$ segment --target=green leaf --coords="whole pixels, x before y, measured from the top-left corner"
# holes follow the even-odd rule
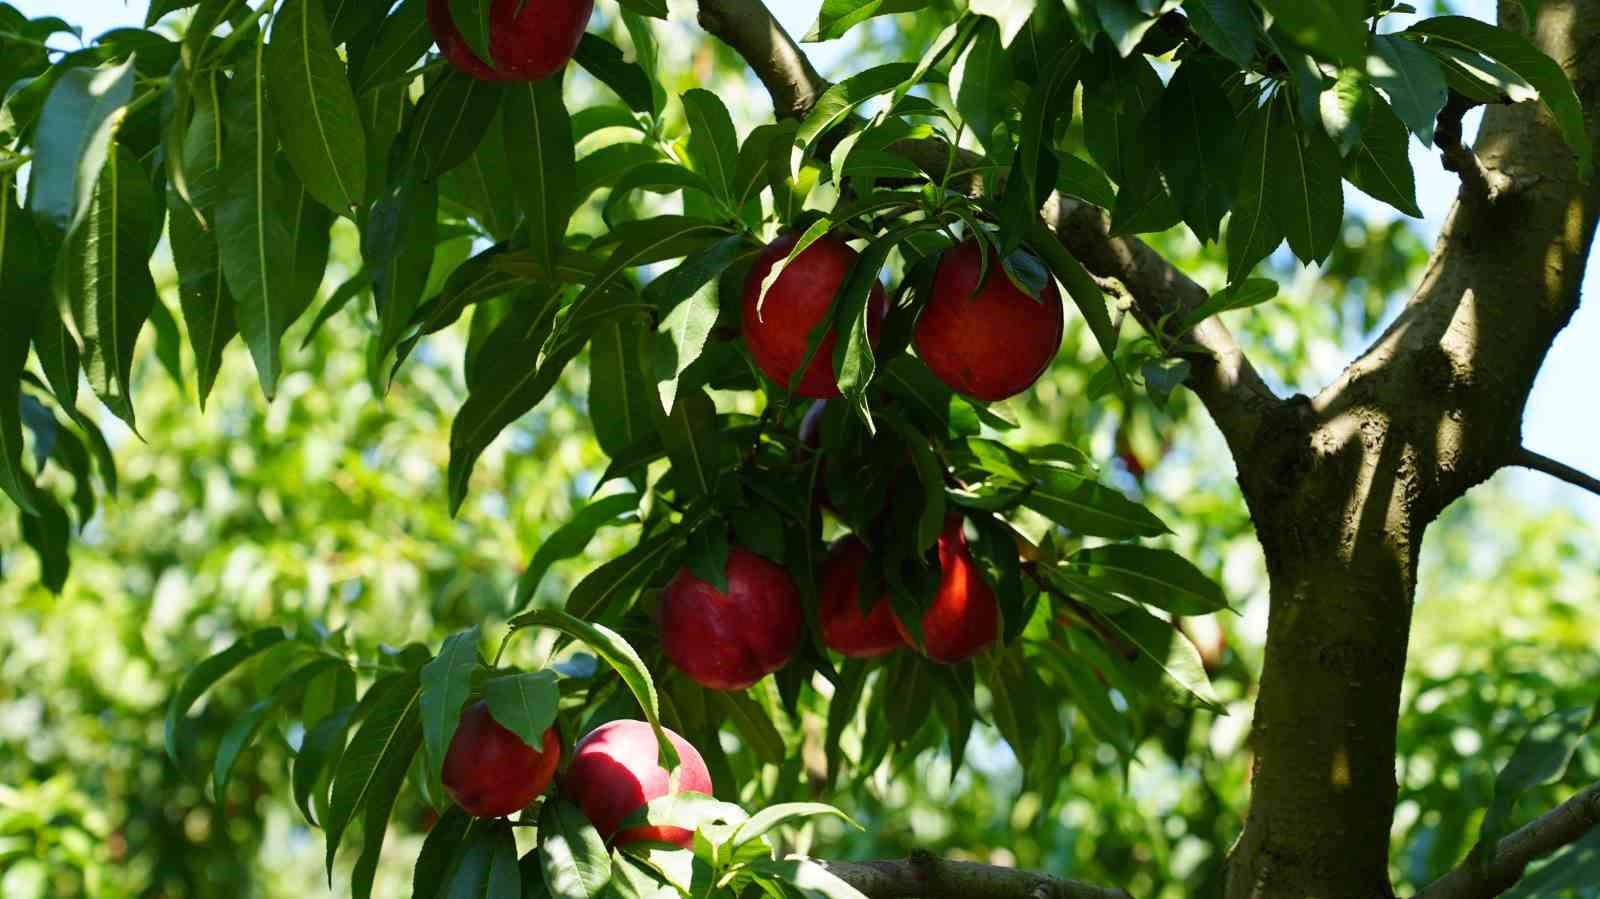
[[[738,154],[737,135],[728,110],[716,93],[696,87],[684,93],[681,98],[690,132],[687,148],[688,158],[693,169],[706,178],[716,190],[719,197],[730,200],[736,171]]]
[[[472,817],[459,807],[453,805],[445,811],[428,831],[417,857],[412,876],[412,899],[437,899],[444,890],[455,870],[466,863],[464,847],[476,843],[476,831],[492,824]]]
[[[1096,0],[1095,7],[1101,27],[1112,42],[1119,55],[1123,57],[1131,56],[1150,29],[1157,23],[1158,19],[1132,0]]]
[[[265,70],[272,87],[269,96],[275,118],[295,125],[281,130],[282,147],[294,170],[313,197],[336,213],[349,214],[363,204],[367,177],[365,137],[353,90],[329,33],[320,0],[283,0],[274,17],[271,42],[266,49]]]
[[[542,747],[543,735],[555,721],[560,694],[555,671],[541,670],[494,678],[485,682],[484,688],[491,715],[497,723],[516,734],[528,745],[536,749]]]
[[[1169,623],[1140,609],[1130,609],[1106,619],[1112,627],[1137,648],[1144,657],[1153,663],[1175,683],[1204,706],[1218,711],[1222,708],[1205,671],[1204,663],[1193,643]],[[1166,641],[1164,646],[1159,643],[1158,639]],[[1152,634],[1160,634],[1159,638],[1152,638]]]
[[[295,266],[295,245],[285,201],[285,186],[278,181],[274,160],[276,141],[266,99],[266,76],[258,65],[264,45],[256,44],[252,62],[241,66],[223,106],[225,173],[223,194],[215,213],[219,252],[226,284],[235,299],[237,325],[254,360],[263,391],[269,399],[274,395],[281,370],[281,338],[291,320],[299,315],[301,298],[294,295],[290,276]]]
[[[679,399],[670,415],[658,412],[657,429],[672,463],[673,472],[681,488],[691,496],[709,496],[714,494],[721,472],[721,433],[716,420],[715,407],[710,397],[700,390],[694,390]]]
[[[538,829],[540,862],[550,894],[555,899],[599,899],[611,875],[611,860],[604,841],[579,808],[564,798],[556,798],[546,802],[541,812]]]
[[[1591,147],[1586,136],[1582,106],[1570,81],[1561,67],[1535,47],[1523,35],[1465,16],[1443,16],[1424,20],[1408,28],[1408,33],[1426,35],[1431,45],[1436,42],[1478,52],[1508,69],[1536,89],[1569,145],[1577,155],[1580,173],[1587,173],[1591,165]]]
[[[472,470],[479,456],[502,430],[538,404],[554,386],[565,366],[582,350],[585,334],[558,344],[542,362],[532,364],[550,332],[553,316],[561,294],[558,290],[543,297],[541,302],[519,303],[511,314],[495,328],[475,360],[471,391],[452,424],[450,443],[449,483],[451,512],[456,513],[465,497]]]
[[[1291,250],[1305,263],[1324,260],[1337,241],[1343,222],[1342,164],[1335,146],[1319,124],[1306,128],[1294,121],[1292,109],[1286,98],[1281,96],[1272,103],[1271,114],[1276,121],[1269,147],[1268,168],[1273,184],[1268,196],[1274,218],[1284,227]]]
[[[654,114],[657,110],[650,76],[638,62],[627,61],[620,49],[608,41],[591,33],[584,33],[573,59],[593,76],[608,86],[635,112]]]
[[[240,638],[226,649],[204,660],[185,675],[168,706],[165,725],[165,745],[168,756],[176,763],[180,761],[179,742],[180,730],[189,709],[202,694],[224,676],[255,655],[284,641],[288,637],[281,628],[271,627],[258,630]]]
[[[879,237],[867,246],[854,262],[835,296],[831,327],[839,337],[834,348],[833,364],[840,391],[870,428],[872,423],[867,397],[867,390],[878,368],[871,340],[870,322],[873,295],[882,290],[879,277],[890,253],[909,234],[926,229],[925,225],[910,225]],[[808,368],[810,355],[815,350],[808,347],[806,361],[791,378],[791,390]],[[820,323],[809,337],[813,346],[819,343],[826,332]]]
[[[21,380],[26,364],[38,301],[27,299],[40,280],[38,240],[31,219],[16,205],[13,178],[8,175],[0,183],[0,487],[28,515],[38,515],[39,511],[33,502],[36,488],[22,464],[23,442],[21,427]]]
[[[1190,311],[1177,330],[1181,333],[1186,332],[1204,320],[1222,312],[1256,306],[1266,302],[1277,296],[1279,287],[1276,281],[1268,278],[1249,278],[1209,294],[1207,301]]]
[[[856,25],[876,16],[919,10],[927,6],[929,0],[824,0],[818,13],[817,19],[802,41],[807,42],[829,41],[841,37]]]
[[[660,727],[658,694],[647,667],[634,649],[622,637],[603,625],[587,622],[563,610],[549,609],[527,612],[510,620],[512,628],[549,627],[583,642],[615,669],[629,688],[656,734],[663,766],[670,770],[678,765],[678,754]]]
[[[699,359],[720,313],[717,285],[713,282],[703,286],[669,313],[662,323],[656,353],[658,364],[669,363],[670,375],[659,380],[658,387],[660,403],[669,415],[675,408],[679,384],[686,369]]]
[[[225,347],[237,334],[233,296],[228,289],[222,267],[216,236],[203,228],[193,212],[174,189],[169,188],[167,196],[168,208],[168,237],[174,265],[178,276],[178,297],[196,364],[199,401],[202,411],[220,369]]]
[[[1032,218],[1055,184],[1060,163],[1053,149],[1060,120],[1071,116],[1077,64],[1080,57],[1079,47],[1074,46],[1048,63],[1031,89],[1023,109],[1018,149],[1013,171],[1022,173],[1021,185],[1013,179],[1011,190],[1027,188],[1026,202],[1017,205],[1024,208],[1028,219]]]
[[[63,233],[84,213],[101,178],[101,171],[110,159],[113,139],[133,92],[136,75],[133,58],[119,65],[105,65],[98,68],[62,68],[44,103],[33,140],[34,161],[29,178],[30,209],[58,234]]]
[[[484,141],[499,109],[502,91],[498,84],[472,77],[460,71],[450,70],[431,84],[423,94],[409,126],[409,157],[413,164],[421,162],[419,170],[423,178],[430,181],[466,162]]]
[[[364,96],[375,87],[403,76],[433,43],[433,36],[426,20],[427,0],[403,0],[393,13],[385,19],[379,27],[369,50],[351,59],[351,72],[358,73],[352,80],[356,96]]]
[[[1228,281],[1239,281],[1282,242],[1285,232],[1275,215],[1271,195],[1281,187],[1274,181],[1274,172],[1269,165],[1270,146],[1277,143],[1275,132],[1283,123],[1267,109],[1256,109],[1251,113],[1246,133],[1239,183],[1226,233],[1228,260]]]
[[[1426,146],[1431,146],[1437,117],[1447,98],[1448,91],[1443,71],[1432,55],[1413,41],[1401,36],[1389,34],[1374,36],[1373,56],[1368,61],[1368,70],[1372,83],[1387,95],[1397,116]]]
[[[722,692],[711,694],[725,709],[727,719],[733,723],[740,736],[741,742],[752,751],[758,759],[767,764],[780,765],[784,762],[788,751],[782,736],[763,707],[744,692]]]
[[[1242,68],[1250,66],[1255,54],[1258,26],[1248,0],[1185,0],[1184,8],[1190,26],[1208,46]]]
[[[1322,125],[1335,142],[1341,156],[1348,156],[1360,143],[1362,126],[1375,93],[1368,88],[1365,73],[1355,69],[1342,69],[1339,73],[1335,83],[1319,95],[1318,102]]]
[[[907,63],[890,63],[865,70],[841,81],[825,90],[802,122],[796,134],[796,142],[808,153],[823,133],[848,116],[860,105],[875,96],[894,90],[914,72],[915,67]]]
[[[1352,184],[1376,199],[1387,203],[1403,213],[1419,218],[1423,215],[1415,200],[1415,179],[1408,153],[1409,138],[1403,125],[1381,98],[1374,97],[1362,127],[1360,146],[1344,160],[1344,176]]]
[[[1050,466],[1034,466],[1037,483],[1021,498],[1022,504],[1076,533],[1117,539],[1158,536],[1168,532],[1166,525],[1146,508],[1127,499],[1123,494],[1069,470]]]
[[[1484,103],[1497,103],[1508,99],[1513,103],[1539,99],[1539,92],[1518,75],[1505,67],[1476,53],[1434,41],[1427,48],[1441,65],[1449,86],[1473,100]]]
[[[1553,712],[1537,720],[1522,737],[1495,779],[1493,795],[1480,827],[1478,844],[1474,849],[1474,856],[1494,846],[1509,829],[1509,822],[1520,796],[1534,788],[1556,782],[1564,775],[1581,742],[1594,723],[1591,709],[1579,708]]]
[[[735,833],[732,842],[736,846],[754,842],[779,825],[791,820],[827,815],[835,816],[859,829],[864,829],[841,810],[829,805],[815,802],[793,802],[778,804],[764,808],[744,822]]]
[[[1028,227],[1027,244],[1037,254],[1057,280],[1062,284],[1084,318],[1107,360],[1121,377],[1120,369],[1116,368],[1117,333],[1106,307],[1105,295],[1080,263],[1042,222],[1037,221]]]
[[[757,859],[748,863],[748,869],[778,880],[790,886],[805,899],[866,899],[864,894],[817,863],[808,859],[789,858],[784,860]]]
[[[405,173],[374,203],[362,233],[362,261],[372,277],[372,289],[379,320],[376,352],[380,358],[388,355],[408,330],[426,289],[438,242],[438,197],[436,181],[420,177],[414,170]]]
[[[1214,66],[1204,65],[1204,58],[1193,57],[1180,66],[1160,98],[1160,113],[1163,137],[1160,147],[1160,167],[1178,210],[1198,239],[1205,243],[1219,238],[1221,220],[1232,205],[1240,153],[1240,141],[1232,107]]]
[[[1035,10],[1037,0],[972,0],[968,7],[970,14],[989,17],[998,24],[1003,45],[1009,48],[1018,35],[1027,25]]]
[[[643,583],[659,571],[663,564],[680,545],[681,541],[669,532],[657,535],[641,543],[622,555],[607,561],[584,577],[571,592],[566,603],[567,611],[584,618],[596,618],[613,613],[613,605],[635,594]]]
[[[1364,63],[1367,49],[1366,4],[1349,0],[1337,0],[1333,2],[1307,2],[1303,0],[1257,0],[1274,18],[1276,27],[1283,29],[1295,42],[1321,56],[1332,59],[1346,66],[1359,67]]]
[[[50,492],[41,490],[36,494],[35,501],[39,514],[21,516],[22,539],[33,548],[39,558],[42,584],[50,591],[59,595],[65,584],[71,566],[67,548],[71,538],[71,522],[65,510]]]
[[[220,740],[213,768],[213,798],[220,804],[225,800],[227,786],[234,766],[238,758],[249,745],[272,712],[276,711],[280,701],[276,695],[255,703],[233,722]]]
[[[1101,588],[1179,615],[1204,615],[1229,608],[1222,589],[1186,559],[1170,551],[1131,544],[1108,544],[1078,551],[1066,559],[1078,577]]]
[[[575,511],[570,519],[554,531],[540,546],[519,578],[511,608],[519,610],[532,599],[545,574],[553,563],[582,553],[600,528],[628,523],[622,520],[623,516],[636,514],[642,497],[636,493],[623,493],[600,498]]]
[[[882,418],[904,443],[915,467],[921,488],[923,504],[917,520],[915,547],[918,551],[925,551],[936,543],[945,519],[944,469],[935,457],[926,437],[898,415],[883,413]]]
[[[981,143],[993,153],[997,150],[996,140],[1009,140],[1003,135],[996,135],[996,129],[1006,123],[1007,110],[1011,105],[1010,89],[1013,79],[1010,61],[1003,48],[1000,28],[994,21],[985,19],[978,24],[972,38],[950,71],[949,86],[956,108]]]
[[[416,672],[408,672],[389,677],[373,685],[362,704],[370,704],[365,719],[342,756],[334,775],[328,815],[323,822],[327,840],[326,862],[331,882],[333,860],[344,833],[358,810],[368,808],[365,831],[369,839],[378,825],[374,812],[379,810],[386,825],[388,809],[382,802],[392,803],[422,739],[420,716],[420,681]],[[381,830],[375,846],[370,839],[366,842],[374,850],[381,846]],[[369,808],[369,801],[376,801],[379,805]]]
[[[488,236],[498,241],[506,241],[512,236],[517,217],[516,191],[504,189],[512,178],[505,142],[498,136],[503,135],[503,114],[497,114],[474,152],[460,165],[445,174],[441,182],[441,200],[445,207],[459,209],[476,222]]]
[[[457,28],[473,54],[491,67],[495,66],[490,37],[492,0],[449,0],[448,5],[450,18]]]
[[[344,750],[348,730],[358,706],[349,703],[318,721],[309,724],[308,729],[294,760],[291,779],[293,796],[297,805],[308,824],[314,824],[316,820],[312,810],[312,793],[324,779],[324,775],[336,765]],[[316,798],[316,806],[324,807],[328,798],[324,788]]]
[[[621,6],[626,10],[632,10],[642,15],[665,20],[669,14],[666,0],[620,0]]]
[[[71,228],[58,258],[57,283],[82,338],[82,366],[92,388],[112,412],[133,427],[134,413],[131,401],[131,370],[137,338],[156,300],[155,285],[149,270],[149,255],[160,235],[163,207],[131,151],[118,147],[107,159],[80,215]]]
[[[537,262],[553,267],[575,205],[574,190],[576,176],[571,124],[562,96],[562,78],[558,75],[532,82],[518,83],[507,87],[503,106],[504,136],[507,158],[516,175],[511,181],[525,213],[529,247]]]
[[[642,368],[649,359],[643,342],[654,337],[644,322],[630,320],[619,322],[609,322],[597,327],[590,341],[590,362],[589,406],[594,433],[602,449],[609,454],[619,453],[653,429],[654,381]]]
[[[1070,196],[1075,197],[1109,210],[1115,203],[1115,187],[1101,170],[1085,160],[1071,154],[1059,153],[1058,158],[1058,172],[1055,190]]]
[[[618,826],[619,831],[645,826],[670,826],[692,831],[698,830],[705,825],[741,825],[751,818],[740,806],[697,793],[672,793],[651,800],[629,814]]]
[[[459,723],[462,708],[471,692],[473,674],[479,663],[477,647],[481,636],[478,626],[474,626],[447,638],[437,656],[421,668],[420,676],[421,688],[420,706],[428,775],[437,779],[442,769],[444,758]]]

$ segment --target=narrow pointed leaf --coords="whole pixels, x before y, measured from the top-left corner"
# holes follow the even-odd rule
[[[367,177],[365,137],[352,88],[329,33],[321,0],[283,0],[274,18],[271,41],[265,55],[265,69],[272,86],[270,97],[276,119],[294,124],[281,130],[283,149],[298,176],[315,199],[337,213],[345,214],[362,205]]]

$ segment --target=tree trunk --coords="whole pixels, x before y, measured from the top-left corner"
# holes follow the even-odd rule
[[[1458,147],[1448,153],[1464,184],[1432,255],[1426,276],[1393,325],[1325,391],[1271,408],[1243,442],[1230,433],[1243,491],[1265,552],[1271,584],[1266,654],[1254,718],[1252,799],[1246,826],[1229,859],[1228,899],[1375,899],[1394,896],[1387,871],[1395,797],[1396,732],[1419,550],[1426,528],[1443,508],[1517,458],[1526,399],[1549,347],[1574,312],[1600,209],[1596,180],[1581,184],[1573,158],[1546,111],[1530,103],[1487,110],[1475,154]],[[1545,0],[1531,24],[1516,0],[1500,3],[1502,25],[1525,33],[1573,77],[1595,147],[1600,113],[1600,0]]]
[[[1394,458],[1408,455],[1389,444],[1386,432],[1377,427],[1335,445],[1328,430],[1291,425],[1274,450],[1277,462],[1253,464],[1241,478],[1264,549],[1270,578],[1270,612],[1265,658],[1253,724],[1252,804],[1245,831],[1235,847],[1229,871],[1229,899],[1290,896],[1302,899],[1392,896],[1388,873],[1389,831],[1396,798],[1395,741],[1421,530],[1404,498],[1414,492]]]

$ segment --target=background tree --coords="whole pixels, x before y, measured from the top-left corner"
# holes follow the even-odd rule
[[[1407,717],[1399,716],[1422,534],[1465,491],[1507,464],[1529,465],[1592,488],[1592,480],[1519,448],[1520,416],[1540,360],[1573,311],[1592,232],[1593,11],[1580,2],[1505,5],[1501,27],[1380,4],[1042,2],[919,8],[866,64],[828,86],[760,3],[706,0],[685,61],[645,0],[598,9],[569,78],[516,67],[518,17],[494,3],[156,3],[146,29],[111,32],[66,55],[44,47],[68,23],[8,16],[3,370],[20,402],[0,411],[0,477],[53,600],[10,586],[18,647],[60,640],[69,651],[11,653],[12,683],[69,684],[70,709],[19,706],[15,790],[4,796],[9,890],[197,893],[223,883],[295,888],[251,859],[292,796],[306,820],[360,851],[340,888],[416,892],[699,893],[712,873],[724,888],[847,895],[1036,894],[1390,895],[1396,882],[1439,896],[1594,889],[1592,702],[1573,678],[1594,663],[1557,623],[1587,614],[1537,600],[1534,660],[1457,622],[1483,657],[1415,675]],[[753,838],[735,805],[656,802],[635,822],[700,830],[688,850],[611,849],[565,800],[547,799],[514,827],[473,825],[442,796],[440,771],[460,708],[477,695],[530,742],[554,719],[566,743],[607,719],[660,716],[702,752],[719,797],[773,815],[823,812],[794,802],[837,794],[867,833],[822,818]],[[1065,347],[1042,382],[1000,407],[949,392],[986,393],[940,362],[914,318],[950,281],[942,254],[959,239],[981,238],[983,290],[1070,298]],[[721,587],[733,545],[785,566],[811,624],[797,658],[746,690],[705,690],[689,646],[662,645],[654,612],[678,577]],[[966,539],[1002,626],[975,659],[940,665],[906,648],[870,661],[829,655],[815,620],[823,539],[849,530],[868,540],[863,596],[885,592],[911,643],[953,662],[921,628],[946,548]],[[1369,328],[1394,290],[1419,285],[1359,360],[1314,397],[1278,398],[1216,314],[1271,301],[1294,256],[1351,290],[1332,323],[1293,298],[1251,314],[1246,333],[1285,315],[1302,341],[1353,316]],[[807,318],[783,338],[806,352],[780,363],[757,348],[747,307],[799,302],[783,281],[746,275],[762,244],[783,228],[802,237],[763,265],[807,268],[803,245],[859,238],[816,310],[839,336],[833,353]],[[1344,228],[1343,179],[1403,212],[1415,212],[1407,132],[1438,145],[1463,190],[1423,274],[1395,229]],[[1186,431],[1184,384],[1198,397],[1234,459],[1249,517],[1211,491],[1170,500],[1145,489],[1147,468]],[[1264,553],[1271,608],[1262,659],[1219,640],[1220,572],[1253,526]],[[797,440],[808,353],[839,388],[810,453]],[[882,6],[825,3],[814,36],[885,35]],[[778,121],[736,125],[726,103],[744,66],[767,88]],[[920,853],[903,862],[847,863],[885,849],[973,850],[989,845],[991,868]],[[1248,807],[1244,760],[1213,712],[1251,709]],[[606,562],[559,588],[549,566],[585,552]],[[244,393],[244,365],[222,362],[236,334],[271,407]],[[383,648],[440,626],[474,626],[437,647]],[[880,336],[868,310],[880,270],[895,289]],[[379,856],[391,818],[428,839]],[[1136,798],[1143,777],[1183,797],[1152,812]],[[169,694],[165,742],[178,767],[161,760],[149,713]],[[227,801],[244,790],[280,798],[276,817]],[[1462,145],[1462,114],[1486,103],[1476,153]],[[977,829],[1015,796],[1004,844]],[[69,554],[98,504],[93,476],[118,498]],[[241,662],[254,674],[225,682],[192,721],[194,700]],[[528,544],[542,545],[514,586],[504,560]],[[77,408],[80,372],[114,419]],[[191,401],[210,398],[223,427],[197,430]],[[475,644],[508,617],[514,627],[488,659]],[[1460,729],[1497,746],[1493,777]],[[1538,580],[1541,560],[1514,558],[1498,570]],[[1031,329],[974,339],[1014,352]],[[456,405],[448,444],[420,439]],[[483,81],[428,56],[430,24],[452,62]],[[1302,384],[1303,352],[1272,361]],[[214,806],[178,770],[208,774]],[[181,330],[156,281],[175,281]],[[1009,862],[1099,882],[1017,874]],[[774,848],[827,861],[773,861]]]

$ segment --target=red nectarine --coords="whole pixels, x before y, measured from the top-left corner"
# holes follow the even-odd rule
[[[616,832],[624,820],[647,803],[670,793],[713,793],[712,782],[703,758],[693,746],[672,730],[663,729],[679,757],[676,789],[671,789],[670,773],[659,763],[659,743],[649,723],[636,720],[614,720],[595,729],[578,742],[571,764],[562,779],[560,792],[579,806],[604,839],[616,846],[641,841],[661,841],[692,848],[693,833],[682,828],[663,826],[642,826]]]
[[[746,345],[760,370],[784,388],[805,359],[811,330],[829,314],[833,300],[859,255],[843,240],[828,234],[815,241],[786,266],[761,301],[761,286],[775,264],[786,258],[798,241],[798,235],[787,234],[774,241],[760,254],[746,278],[743,295],[742,327]],[[832,365],[837,335],[832,329],[824,337],[796,387],[796,394],[814,398],[827,398],[841,395]],[[887,299],[881,284],[873,284],[868,302],[868,339],[875,346],[887,311]]]
[[[1048,278],[1038,300],[1016,287],[1000,268],[1000,258],[991,255],[988,277],[979,291],[982,251],[977,242],[971,239],[945,252],[938,263],[930,296],[915,328],[914,343],[917,353],[938,378],[955,391],[983,401],[997,401],[1020,393],[1037,381],[1057,353],[1063,336],[1063,301],[1054,280]]]
[[[960,516],[949,515],[938,539],[938,553],[941,570],[941,580],[932,605],[925,611],[922,621],[923,652],[932,660],[948,664],[957,663],[976,656],[997,639],[999,624],[999,610],[995,595],[969,550]],[[894,622],[908,644],[916,645],[903,623],[897,616]]]
[[[538,80],[557,72],[571,59],[581,39],[593,9],[593,0],[493,0],[489,15],[489,48],[494,60],[485,62],[473,52],[451,15],[449,0],[428,0],[427,19],[441,53],[453,66],[473,77],[486,80]]]
[[[828,647],[846,656],[860,658],[883,655],[905,644],[894,618],[887,595],[879,596],[869,612],[861,611],[859,583],[860,572],[868,557],[868,549],[861,540],[853,536],[847,536],[835,542],[824,562],[820,595],[820,617],[824,641]]]
[[[447,794],[467,813],[484,818],[510,815],[522,809],[543,793],[550,783],[560,758],[560,741],[554,726],[545,731],[540,749],[529,746],[517,735],[494,720],[486,702],[481,701],[464,710],[443,762],[442,783]]]
[[[803,615],[797,586],[782,567],[737,545],[731,548],[726,565],[727,593],[720,592],[693,574],[687,566],[680,570],[664,590],[660,607],[661,644],[668,658],[692,680],[711,689],[742,690],[784,666],[798,649],[802,637]]]

